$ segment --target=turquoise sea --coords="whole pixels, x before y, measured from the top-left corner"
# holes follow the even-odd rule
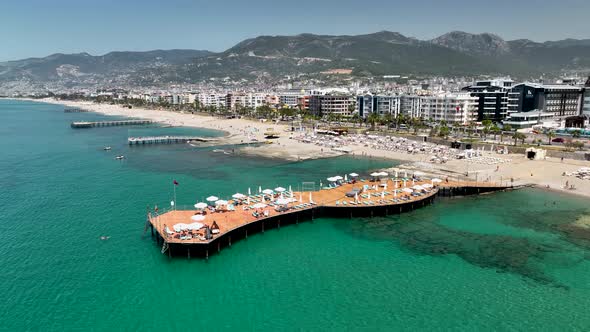
[[[220,330],[255,331],[297,330],[412,330],[483,330],[586,331],[590,329],[590,242],[587,236],[567,226],[581,216],[590,214],[590,207],[586,199],[530,189],[462,199],[439,199],[435,204],[407,214],[369,219],[320,219],[254,235],[205,260],[177,257],[170,260],[143,231],[147,205],[167,206],[172,196],[172,181],[176,178],[178,203],[185,206],[212,194],[225,197],[249,187],[292,186],[346,172],[365,173],[394,163],[390,161],[347,157],[294,163],[213,152],[213,148],[195,147],[185,144],[136,147],[127,147],[126,137],[176,133],[215,136],[221,133],[200,129],[144,127],[116,127],[74,130],[68,125],[75,120],[100,120],[108,117],[90,113],[63,113],[63,106],[0,99],[0,331]],[[126,161],[113,160],[116,154],[125,154]],[[102,151],[103,146],[112,146],[112,152]]]

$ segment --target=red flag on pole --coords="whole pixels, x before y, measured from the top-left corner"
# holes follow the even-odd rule
[[[176,185],[180,184],[175,180],[173,180],[173,184]]]

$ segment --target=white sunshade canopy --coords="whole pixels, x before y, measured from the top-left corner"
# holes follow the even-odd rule
[[[203,221],[205,218],[205,216],[198,214],[199,215],[195,215],[191,216],[191,220],[196,221]]]
[[[357,177],[360,175],[356,173],[350,173],[349,176],[353,177]]]
[[[197,203],[193,206],[197,209],[203,209],[207,207],[208,205],[206,203],[200,202],[198,203]]]
[[[412,188],[412,189],[417,190],[422,190],[425,188],[420,185],[414,185]]]
[[[437,178],[433,178],[432,181],[434,183],[440,183],[443,181],[441,179]]]
[[[274,191],[270,189],[266,189],[262,191],[262,193],[267,194],[269,195],[274,193]]]
[[[214,203],[217,205],[227,205],[228,203],[228,201],[224,200],[218,200]]]
[[[215,196],[210,196],[206,198],[206,201],[211,202],[217,201],[219,198]]]
[[[431,188],[434,186],[432,184],[426,183],[427,184],[423,184],[422,187],[425,188]]]
[[[282,187],[278,187],[273,190],[280,193],[281,192],[287,191],[286,190],[286,189]]]
[[[333,182],[338,181],[336,180],[339,180],[334,177],[331,177],[327,178],[328,181]]]
[[[412,193],[413,191],[412,189],[408,188],[403,188],[402,191],[408,193]]]
[[[382,173],[378,172],[374,172],[370,174],[370,176],[375,177],[381,176],[379,175]]]
[[[252,206],[252,207],[256,209],[263,208],[267,206],[266,204],[261,203],[257,203]]]
[[[333,178],[337,180],[341,180],[344,178],[341,176],[334,176]]]
[[[388,173],[386,172],[381,172],[380,171],[379,176],[385,176],[383,177],[388,176]]]
[[[285,205],[291,202],[291,201],[292,200],[288,199],[282,198],[284,199],[277,199],[275,202],[276,204],[281,205]]]
[[[415,171],[413,174],[416,176],[422,176],[426,173],[424,173],[420,171]]]
[[[235,193],[237,194],[232,195],[232,198],[238,199],[242,199],[246,197],[245,195],[240,193]]]

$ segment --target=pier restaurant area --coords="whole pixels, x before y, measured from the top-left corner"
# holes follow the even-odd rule
[[[207,257],[213,252],[220,251],[222,247],[231,246],[232,240],[247,238],[248,234],[263,232],[270,228],[279,228],[283,225],[312,220],[321,217],[368,217],[396,214],[413,210],[432,203],[436,196],[468,195],[507,189],[507,187],[488,182],[478,182],[452,181],[435,178],[427,179],[414,175],[410,177],[387,177],[387,173],[372,173],[369,179],[361,179],[354,173],[328,178],[328,185],[318,190],[294,191],[289,188],[264,189],[260,187],[253,193],[250,188],[247,194],[237,193],[233,195],[231,200],[222,200],[215,196],[208,196],[204,202],[198,202],[190,207],[178,207],[173,205],[170,209],[163,211],[149,211],[146,222],[146,230],[150,229],[162,251],[170,256],[180,254]]]

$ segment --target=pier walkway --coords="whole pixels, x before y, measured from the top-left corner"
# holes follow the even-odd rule
[[[71,127],[76,129],[87,128],[100,127],[119,126],[142,125],[151,124],[154,122],[150,120],[119,120],[115,121],[110,121],[88,122],[75,122],[71,123]]]
[[[325,189],[309,192],[288,192],[282,196],[289,200],[288,204],[277,205],[273,203],[278,199],[279,195],[253,195],[248,199],[230,201],[231,208],[206,212],[200,223],[207,227],[192,231],[173,231],[176,224],[191,224],[194,216],[204,212],[191,208],[179,210],[174,209],[157,213],[148,213],[146,228],[151,228],[152,237],[156,237],[158,245],[162,245],[162,253],[167,252],[171,256],[173,251],[205,257],[223,247],[231,246],[232,240],[247,238],[249,234],[262,232],[270,228],[279,228],[283,225],[312,220],[319,217],[346,217],[344,218],[382,216],[410,211],[432,203],[441,190],[446,192],[444,197],[453,194],[466,195],[497,191],[511,188],[492,183],[472,182],[453,182],[435,183],[429,180],[413,182],[389,179],[385,181],[347,183],[331,189]],[[356,196],[350,194],[355,190],[361,190]]]
[[[128,137],[128,144],[131,145],[156,144],[186,143],[191,141],[206,142],[212,142],[217,140],[212,138],[207,138],[195,136],[152,136],[150,137]]]

